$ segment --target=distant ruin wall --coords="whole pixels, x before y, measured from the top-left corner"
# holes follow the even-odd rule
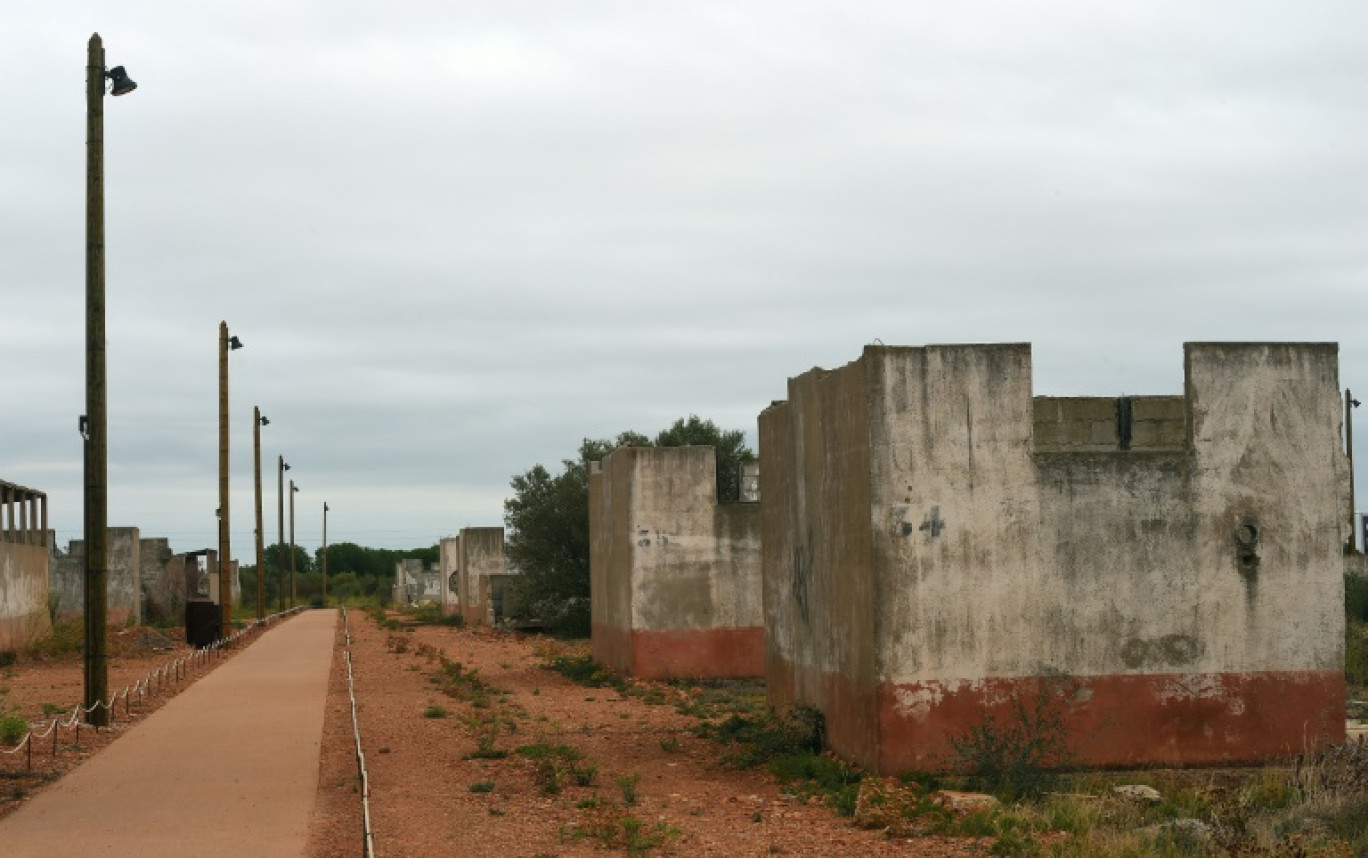
[[[591,599],[594,658],[612,668],[642,678],[760,676],[764,668],[764,636],[760,573],[760,520],[758,504],[717,504],[715,451],[710,447],[647,448],[623,447],[607,455],[590,476]]]
[[[142,616],[141,563],[141,541],[137,527],[109,527],[107,531],[107,622],[140,624]],[[69,542],[67,553],[53,550],[51,588],[58,618],[82,617],[84,610],[85,546],[83,539]]]
[[[491,624],[490,576],[502,576],[508,573],[507,562],[504,553],[504,532],[502,527],[473,527],[460,530],[456,573],[459,586],[459,597],[462,616],[467,624]]]
[[[0,480],[0,652],[14,652],[51,633],[49,610],[49,557],[46,526],[47,511],[45,494]]]
[[[1208,764],[1266,760],[1323,747],[1344,739],[1342,511],[1347,504],[1347,464],[1341,441],[1342,410],[1334,344],[1187,344],[1183,397],[1083,400],[1033,399],[1029,345],[869,348],[853,363],[834,371],[814,370],[789,381],[789,399],[766,410],[759,418],[768,686],[772,704],[809,704],[825,712],[830,746],[879,772],[925,769],[954,763],[949,740],[990,716],[1009,722],[1013,704],[1043,702],[1062,717],[1076,762],[1099,765]]]

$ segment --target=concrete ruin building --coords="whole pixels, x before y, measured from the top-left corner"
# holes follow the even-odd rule
[[[951,740],[992,714],[1000,724],[1013,723],[1014,705],[1045,705],[1061,719],[1075,763],[1109,766],[1213,764],[1265,760],[1324,747],[1344,739],[1343,558],[1348,481],[1335,344],[1192,343],[1185,346],[1183,395],[1109,398],[1033,397],[1029,345],[868,347],[856,361],[833,371],[813,370],[789,381],[788,397],[759,417],[768,694],[780,708],[803,703],[825,712],[829,746],[874,771],[893,773],[955,764]]]
[[[110,623],[129,624],[166,620],[183,623],[186,600],[199,597],[198,590],[206,586],[212,587],[212,601],[218,601],[218,574],[217,551],[210,550],[174,555],[166,538],[142,538],[138,527],[112,527],[107,529],[108,572],[107,617]],[[83,540],[72,540],[65,552],[53,548],[51,560],[51,595],[55,613],[60,620],[81,617],[84,610],[85,547]],[[230,587],[234,604],[241,604],[241,584],[238,565],[235,560],[230,567]],[[206,557],[207,567],[200,569],[200,557]]]
[[[109,527],[106,532],[107,560],[107,621],[116,624],[140,624],[142,619],[142,582],[141,541],[138,527]],[[56,617],[60,619],[70,619],[82,616],[84,612],[85,560],[85,540],[71,540],[65,553],[53,546],[51,585]]]
[[[731,678],[761,676],[764,671],[765,634],[761,583],[760,504],[754,503],[719,504],[717,497],[716,453],[712,447],[622,447],[607,455],[590,473],[591,600],[593,658],[615,670],[644,678]]]
[[[47,535],[47,499],[45,493],[0,480],[0,652],[14,652],[51,633],[49,609],[49,555]]]
[[[395,566],[395,577],[392,594],[393,605],[400,606],[414,605],[426,602],[439,603],[441,596],[441,582],[438,570],[430,568],[419,559],[407,558],[397,562]]]
[[[439,559],[442,609],[446,615],[461,615],[466,624],[495,625],[503,620],[507,611],[506,592],[511,573],[504,552],[504,531],[502,527],[470,527],[461,529],[457,536],[444,538],[439,542]]]

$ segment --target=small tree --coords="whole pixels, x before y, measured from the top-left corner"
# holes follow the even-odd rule
[[[511,565],[521,573],[509,585],[520,616],[545,620],[557,633],[569,636],[587,636],[591,630],[590,595],[589,466],[619,446],[714,446],[717,451],[719,500],[736,501],[740,494],[740,463],[756,458],[744,442],[744,432],[720,430],[713,422],[691,415],[659,433],[654,441],[636,432],[622,432],[614,441],[583,439],[576,458],[564,460],[559,475],[539,464],[511,480],[514,496],[505,501],[505,524],[509,534],[504,550]]]
[[[680,419],[656,436],[655,445],[659,447],[698,446],[710,446],[716,449],[717,492],[719,502],[732,503],[740,500],[741,490],[741,465],[754,460],[756,455],[746,446],[744,432],[739,430],[723,431],[711,420],[704,420],[695,415],[691,415],[686,419]]]

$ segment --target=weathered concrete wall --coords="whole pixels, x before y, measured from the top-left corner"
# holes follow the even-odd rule
[[[764,411],[760,422],[769,679],[775,704],[810,703],[826,712],[831,746],[880,771],[905,770],[953,763],[948,740],[991,713],[1008,720],[1014,699],[1032,705],[1043,694],[1064,719],[1079,762],[1108,765],[1219,763],[1268,759],[1343,739],[1341,512],[1348,501],[1335,346],[1326,344],[1188,344],[1181,435],[1172,397],[1136,398],[1123,410],[1116,400],[1032,400],[1029,346],[869,347],[858,361],[833,372],[813,371],[790,381],[790,400]],[[1129,444],[1122,444],[1123,415],[1131,422]]]
[[[457,575],[459,567],[459,536],[454,537],[445,537],[439,540],[439,572],[441,592],[441,604],[444,615],[451,616],[460,612],[459,586]]]
[[[139,541],[139,572],[142,595],[142,615],[146,622],[155,622],[164,619],[183,624],[186,595],[186,587],[183,556],[173,555],[167,538],[144,538]]]
[[[426,568],[421,560],[409,558],[396,563],[393,599],[395,605],[402,606],[427,602],[438,603],[442,596],[442,584],[438,569]]]
[[[46,526],[46,494],[0,480],[0,652],[13,652],[51,633],[49,606],[49,555]]]
[[[109,527],[107,531],[107,622],[140,624],[142,616],[141,560],[139,529],[135,527]],[[69,542],[67,553],[54,549],[51,562],[52,573],[51,590],[57,605],[56,612],[59,618],[80,617],[84,611],[85,546],[83,539]]]
[[[46,546],[15,543],[0,540],[0,652],[15,651],[52,633],[48,609],[49,552]]]
[[[457,575],[460,609],[466,623],[475,624],[486,624],[490,622],[489,614],[492,606],[490,602],[488,576],[509,574],[504,552],[504,533],[501,527],[462,528],[458,537]]]
[[[608,455],[590,475],[591,601],[594,656],[597,660],[618,670],[645,678],[760,676],[764,669],[764,637],[760,573],[760,521],[758,504],[717,504],[715,451],[710,447],[647,448],[623,447]]]

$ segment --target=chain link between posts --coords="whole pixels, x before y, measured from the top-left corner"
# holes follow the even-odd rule
[[[347,679],[353,726],[353,734],[360,781],[360,789],[362,800],[364,847],[364,858],[374,858],[374,838],[371,821],[369,801],[370,792],[369,779],[360,734],[357,702],[354,689],[354,679],[351,650],[351,638],[347,612],[343,607],[344,634],[345,642],[344,653],[347,670]]]
[[[82,718],[102,707],[109,711],[111,723],[116,713],[114,707],[118,699],[124,698],[126,716],[131,715],[131,697],[135,692],[141,702],[151,690],[154,677],[160,689],[166,682],[169,674],[173,672],[176,682],[188,677],[188,667],[205,663],[221,656],[225,649],[250,634],[303,610],[304,606],[297,606],[253,622],[225,638],[220,638],[204,648],[170,662],[146,674],[144,678],[111,695],[108,701],[98,700],[88,708],[76,703],[69,713],[58,714],[43,732],[37,734],[31,723],[28,732],[10,749],[0,749],[0,756],[13,756],[27,748],[27,769],[32,770],[32,755],[35,741],[52,735],[52,757],[57,757],[58,728],[74,729],[75,743],[78,748]],[[355,718],[355,704],[353,696],[353,714]],[[348,665],[350,682],[350,661]]]

